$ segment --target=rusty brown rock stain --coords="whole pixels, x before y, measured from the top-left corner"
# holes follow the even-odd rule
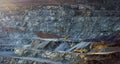
[[[38,32],[37,35],[38,37],[43,38],[62,38],[56,35],[43,33],[44,32]]]

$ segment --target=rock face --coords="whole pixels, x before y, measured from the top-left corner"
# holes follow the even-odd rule
[[[60,6],[46,6],[36,9],[25,9],[10,11],[0,11],[1,15],[0,17],[1,23],[0,21],[1,27],[7,27],[2,30],[8,32],[8,31],[19,32],[24,32],[22,31],[29,33],[35,33],[35,34],[40,31],[50,34],[54,34],[63,37],[69,35],[70,37],[81,38],[93,38],[100,35],[105,35],[110,33],[114,31],[120,30],[120,18],[118,17],[88,17],[74,16],[76,12],[75,13],[74,9],[65,8]],[[11,28],[13,29],[10,29]]]

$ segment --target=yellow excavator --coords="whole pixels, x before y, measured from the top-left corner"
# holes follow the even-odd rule
[[[83,49],[79,50],[75,49],[74,52],[77,53],[87,53],[89,51],[87,49]]]

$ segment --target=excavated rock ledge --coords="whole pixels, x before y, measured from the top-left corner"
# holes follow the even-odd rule
[[[52,61],[65,63],[72,64],[93,64],[97,63],[98,64],[102,64],[106,63],[107,64],[108,61],[110,64],[118,64],[118,63],[120,59],[120,52],[111,52],[113,51],[107,52],[99,52],[95,53],[97,52],[83,53],[75,53],[61,52],[52,52],[43,50],[39,50],[25,49],[19,49],[17,50],[22,50],[22,55],[19,56],[25,57],[29,57],[42,58],[52,60]]]
[[[60,60],[60,57],[52,59],[53,57],[48,60],[46,59],[45,61],[42,57],[42,60],[41,57],[37,57],[37,58],[26,56],[28,57],[6,57],[2,56],[0,57],[0,61],[1,63],[12,64],[17,64],[15,63],[20,64],[20,63],[25,64],[29,64],[27,63],[31,64],[35,64],[33,63],[38,64],[45,64],[43,63],[48,64],[109,64],[107,63],[112,64],[119,64],[120,62],[119,63],[120,57],[120,52],[111,52],[109,53],[104,52],[100,53],[96,54],[98,53],[92,53],[82,54],[78,54],[70,53],[72,54],[67,53],[68,55],[66,55],[62,53],[59,53],[61,54],[59,55],[64,57],[64,60]],[[77,58],[73,59],[69,59],[71,56],[74,56],[76,55]],[[52,53],[53,55],[56,53]],[[50,55],[45,55],[48,56]],[[71,55],[70,57],[69,55],[70,55]],[[69,61],[66,61],[67,60]]]
[[[2,57],[1,55],[0,59],[0,63],[3,64],[63,64],[60,62],[55,62],[48,60],[41,59],[37,58],[23,57]]]
[[[29,57],[40,58],[49,59],[53,61],[61,62],[71,64],[76,64],[76,63],[78,60],[80,56],[78,55],[80,54],[75,53],[61,52],[56,52],[50,51],[40,50],[30,49],[26,49],[20,48],[15,50],[20,50],[20,53],[15,53],[18,55],[22,57]]]

